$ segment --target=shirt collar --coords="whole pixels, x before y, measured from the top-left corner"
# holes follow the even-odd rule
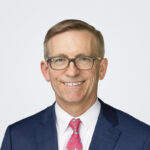
[[[89,128],[95,125],[97,121],[100,111],[101,106],[99,100],[98,102],[98,98],[97,98],[95,103],[84,113],[77,118],[80,118],[81,119],[83,126],[87,127],[88,128]]]
[[[74,117],[72,116],[61,108],[57,103],[57,101],[55,105],[56,119],[56,124],[57,128],[59,131],[60,132],[64,132],[67,128],[71,119]]]
[[[97,98],[95,103],[85,112],[81,115],[77,117],[76,118],[80,118],[81,121],[83,126],[87,127],[88,128],[89,128],[94,125],[96,124],[100,111],[101,106],[99,100],[98,102],[98,98]],[[72,116],[62,109],[57,103],[57,101],[55,105],[56,119],[56,124],[58,131],[64,133],[67,128],[71,119],[75,118],[75,117]]]

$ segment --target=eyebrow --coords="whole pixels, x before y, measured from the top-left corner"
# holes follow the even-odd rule
[[[52,56],[49,57],[66,57],[70,58],[68,56],[62,53]],[[74,56],[76,57],[73,58],[84,56],[90,56],[83,53],[81,53]]]

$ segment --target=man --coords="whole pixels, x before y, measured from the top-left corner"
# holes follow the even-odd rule
[[[9,126],[6,132],[1,150],[76,150],[150,150],[150,127],[125,113],[114,108],[104,103],[97,97],[98,81],[103,79],[105,75],[108,63],[106,58],[104,58],[104,43],[103,38],[100,32],[90,25],[80,20],[64,20],[54,26],[47,32],[44,43],[44,53],[45,61],[41,61],[41,70],[46,80],[51,83],[55,93],[56,98],[56,102],[51,106],[41,112]]]

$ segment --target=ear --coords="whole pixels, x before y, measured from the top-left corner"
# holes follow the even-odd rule
[[[100,63],[99,74],[99,80],[103,80],[103,79],[105,76],[108,64],[108,62],[107,58],[103,58]]]
[[[41,61],[40,65],[41,69],[41,71],[44,77],[47,82],[51,82],[50,81],[49,69],[47,63],[45,61]]]

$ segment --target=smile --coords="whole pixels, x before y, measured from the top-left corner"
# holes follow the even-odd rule
[[[83,84],[84,81],[80,82],[65,82],[64,84],[68,86],[77,86]]]

